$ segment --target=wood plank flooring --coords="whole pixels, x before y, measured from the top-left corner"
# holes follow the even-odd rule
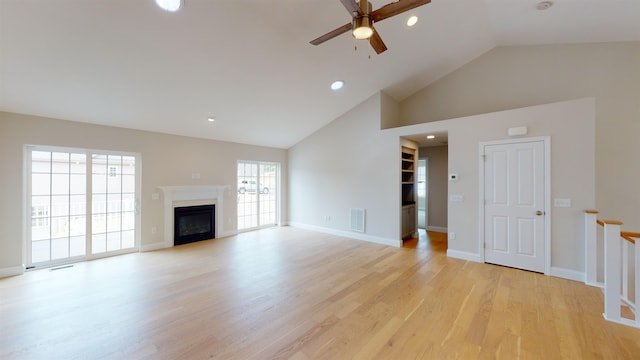
[[[147,253],[138,253],[88,262],[58,270],[36,270],[20,276],[0,280],[0,359],[640,359],[640,330],[609,323],[602,318],[603,298],[601,290],[576,282],[513,269],[446,258],[446,239],[433,234],[416,239],[400,249],[287,227],[264,230]]]

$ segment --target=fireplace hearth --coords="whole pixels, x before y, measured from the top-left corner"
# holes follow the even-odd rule
[[[180,245],[215,238],[215,205],[201,205],[197,206],[174,207],[174,245]]]

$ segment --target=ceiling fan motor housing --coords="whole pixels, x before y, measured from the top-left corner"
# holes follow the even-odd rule
[[[372,7],[371,3],[366,0],[360,0],[358,5],[363,15],[354,12],[353,16],[352,27],[352,33],[353,37],[359,40],[365,40],[370,38],[373,34],[373,23],[369,15],[371,11]]]

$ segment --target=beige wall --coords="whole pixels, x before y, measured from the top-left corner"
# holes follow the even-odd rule
[[[464,195],[464,202],[449,204],[447,228],[457,234],[456,241],[449,241],[449,255],[481,261],[479,226],[479,146],[481,142],[508,139],[507,128],[517,126],[528,126],[530,136],[549,136],[551,140],[551,193],[548,198],[570,198],[573,208],[549,208],[551,243],[551,272],[556,275],[575,279],[580,278],[583,270],[583,209],[594,206],[595,200],[594,164],[595,144],[595,101],[591,98],[414,125],[379,131],[381,96],[374,96],[294,146],[289,151],[289,171],[290,219],[292,224],[316,230],[391,244],[400,238],[400,146],[402,137],[433,132],[447,132],[449,136],[448,172],[457,172],[460,180],[448,185],[448,194]],[[348,211],[349,207],[364,207],[367,212],[366,234],[348,232]]]
[[[596,206],[604,218],[619,219],[625,223],[624,228],[630,231],[640,231],[640,194],[637,188],[640,171],[637,160],[640,155],[640,143],[637,138],[640,133],[640,42],[620,43],[529,46],[505,47],[496,48],[403,101],[400,105],[400,125],[406,125],[486,113],[585,97],[596,97]]]
[[[435,146],[431,147],[419,147],[419,159],[428,159],[428,170],[427,175],[428,193],[427,214],[428,218],[426,223],[428,227],[447,228],[448,187],[448,146]]]
[[[158,200],[151,200],[151,194],[158,191],[157,186],[184,185],[230,185],[230,190],[224,200],[225,219],[219,219],[225,234],[236,232],[236,204],[237,198],[236,161],[241,160],[274,161],[282,164],[282,220],[287,220],[287,167],[286,150],[245,145],[216,141],[94,125],[0,112],[0,167],[5,170],[0,174],[0,264],[0,270],[22,266],[24,261],[22,233],[23,203],[23,149],[25,144],[59,146],[140,153],[142,163],[141,224],[142,230],[141,241],[144,247],[163,242],[163,220],[162,197]],[[200,173],[200,179],[192,179],[192,173]],[[157,227],[157,234],[151,234],[151,227]]]
[[[595,204],[595,99],[589,98],[537,106],[401,127],[383,131],[390,137],[442,132],[448,132],[448,173],[458,173],[458,180],[448,184],[448,195],[456,194],[464,196],[462,202],[448,203],[448,232],[456,232],[456,239],[449,241],[448,255],[478,261],[482,260],[482,252],[480,244],[479,221],[481,194],[479,189],[480,143],[499,140],[508,140],[507,128],[525,125],[528,129],[527,137],[551,137],[550,189],[547,218],[550,222],[550,274],[580,280],[584,269],[583,210]],[[571,208],[552,208],[553,198],[569,198],[573,204]]]

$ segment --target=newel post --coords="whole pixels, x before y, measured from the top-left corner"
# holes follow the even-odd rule
[[[604,220],[604,247],[605,269],[605,311],[604,315],[605,319],[616,322],[620,322],[621,316],[621,302],[620,298],[621,284],[621,271],[620,267],[621,253],[621,245],[620,234],[622,222],[611,220]]]
[[[597,217],[598,211],[594,210],[586,210],[585,213],[585,284],[593,286],[599,286],[597,279],[597,237]]]

